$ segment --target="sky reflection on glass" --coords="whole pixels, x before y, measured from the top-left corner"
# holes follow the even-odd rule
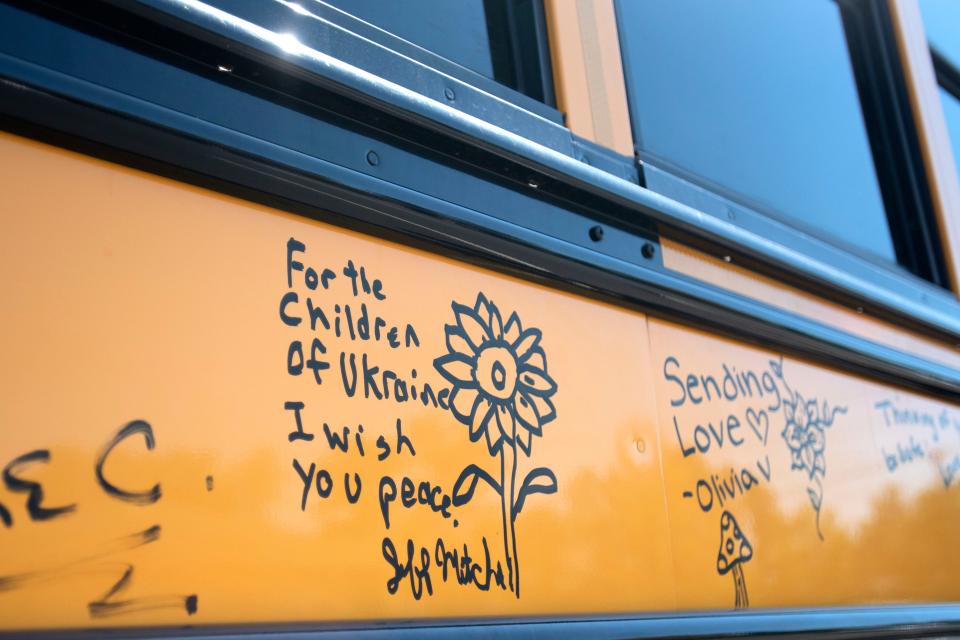
[[[945,90],[940,89],[941,99],[951,145],[955,163],[956,163],[960,172],[960,101]]]
[[[960,0],[920,0],[920,8],[928,41],[952,62],[956,66],[960,66]]]
[[[813,234],[894,262],[895,255],[862,115],[838,8],[829,1],[793,0],[760,3],[752,0],[644,2],[620,0],[618,6],[634,133],[643,156],[661,164],[671,164],[697,181],[722,187],[740,199]]]
[[[487,77],[493,78],[493,69],[483,3],[479,0],[325,0],[330,4],[358,18]]]

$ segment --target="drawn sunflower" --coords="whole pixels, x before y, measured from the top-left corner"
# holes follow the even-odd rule
[[[791,469],[805,470],[811,480],[818,474],[824,475],[826,470],[824,454],[826,439],[821,426],[813,411],[814,407],[809,406],[798,392],[793,401],[786,400],[784,405],[785,426],[782,436],[786,442],[791,453]]]
[[[452,385],[450,400],[451,411],[458,421],[468,426],[471,441],[477,442],[483,436],[491,455],[497,455],[505,443],[511,447],[515,442],[526,455],[530,456],[533,436],[542,436],[542,427],[557,417],[551,398],[558,387],[548,373],[545,355],[540,345],[541,330],[533,328],[524,329],[516,312],[512,313],[505,324],[497,307],[480,292],[473,308],[456,302],[452,303],[456,324],[445,325],[447,354],[435,359],[434,366]]]
[[[557,493],[558,487],[556,475],[547,467],[535,467],[518,479],[518,449],[527,456],[531,455],[533,436],[543,436],[542,427],[556,418],[556,410],[551,400],[558,386],[548,373],[545,354],[540,344],[542,331],[532,328],[524,329],[515,311],[504,324],[500,310],[480,292],[473,307],[452,302],[455,323],[444,326],[448,353],[435,359],[434,366],[452,386],[449,404],[451,412],[458,421],[468,426],[470,440],[475,443],[483,437],[490,455],[499,459],[499,480],[478,464],[469,464],[462,471],[451,489],[453,506],[461,506],[471,500],[479,483],[484,482],[500,497],[504,552],[509,588],[520,598],[520,565],[517,552],[516,520],[531,495]]]

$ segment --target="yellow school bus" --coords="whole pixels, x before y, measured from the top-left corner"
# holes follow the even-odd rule
[[[960,4],[942,0],[402,0],[15,0],[0,2],[0,297],[3,307],[0,341],[0,637],[523,637],[920,636],[960,634],[960,179]]]

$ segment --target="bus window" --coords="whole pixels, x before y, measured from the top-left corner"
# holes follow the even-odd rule
[[[934,0],[923,0],[920,4],[921,13],[930,46],[940,91],[941,101],[955,161],[960,165],[960,37],[960,3]]]
[[[924,26],[930,45],[934,47],[946,58],[956,66],[960,66],[960,12],[960,4],[952,0],[921,0],[919,4]]]
[[[889,264],[903,263],[896,226],[891,223],[878,177],[840,6],[834,2],[797,0],[769,3],[738,1],[719,3],[684,0],[666,3],[618,2],[618,11],[630,110],[637,151],[646,164],[665,170],[844,249]]]
[[[941,88],[940,93],[945,118],[950,139],[954,160],[960,162],[960,98],[944,89]]]
[[[554,101],[549,71],[543,67],[549,61],[541,0],[461,0],[453,3],[443,0],[409,0],[394,3],[377,0],[327,0],[330,4],[356,17],[460,65],[542,102],[552,105]]]

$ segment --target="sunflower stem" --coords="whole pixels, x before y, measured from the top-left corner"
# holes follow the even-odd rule
[[[510,525],[509,527],[512,545],[513,571],[516,597],[520,598],[520,571],[517,550],[515,523],[515,501],[516,495],[517,453],[516,425],[514,425],[512,447],[512,467],[510,481]]]
[[[502,518],[505,560],[508,572],[508,583],[511,590],[516,592],[514,585],[514,568],[513,559],[511,553],[511,540],[513,536],[513,521],[511,516],[512,510],[512,497],[513,487],[511,482],[510,491],[511,496],[507,495],[506,475],[507,465],[506,459],[509,447],[503,446],[500,451],[501,473],[500,477]]]

